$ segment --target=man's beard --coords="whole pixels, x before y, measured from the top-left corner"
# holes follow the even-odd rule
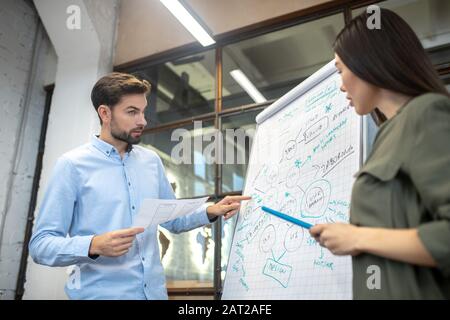
[[[141,136],[134,138],[135,137],[131,136],[131,132],[134,131],[139,130],[139,128],[136,128],[127,133],[128,132],[123,131],[115,130],[115,124],[114,126],[112,122],[111,124],[111,134],[115,139],[123,141],[128,143],[129,144],[138,144],[141,140]]]

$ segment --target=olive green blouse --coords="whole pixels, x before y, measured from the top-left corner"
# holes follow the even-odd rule
[[[428,93],[410,100],[397,114],[382,125],[377,134],[371,153],[360,171],[355,175],[356,179],[353,187],[350,214],[350,223],[360,226],[396,229],[417,228],[420,239],[438,264],[436,268],[421,267],[365,253],[353,257],[353,291],[354,299],[450,299],[450,99],[440,94]],[[372,264],[379,272],[380,278],[379,287],[373,285],[375,280],[372,276],[376,276]]]

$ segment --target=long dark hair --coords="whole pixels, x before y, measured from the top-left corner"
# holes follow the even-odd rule
[[[333,46],[336,53],[347,67],[358,77],[375,86],[414,97],[430,92],[440,93],[449,96],[448,92],[439,77],[420,41],[410,26],[397,14],[387,9],[380,8],[381,29],[368,29],[367,22],[371,15],[365,11],[351,20],[349,24],[339,33]],[[371,115],[378,125],[386,121],[386,117],[377,107]]]

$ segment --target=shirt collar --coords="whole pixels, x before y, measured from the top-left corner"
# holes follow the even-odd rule
[[[99,138],[99,136],[95,135],[94,135],[91,140],[92,145],[109,157],[112,153],[116,152],[117,154],[117,151],[115,147]],[[128,144],[126,151],[126,152],[130,153],[133,148],[132,144]]]

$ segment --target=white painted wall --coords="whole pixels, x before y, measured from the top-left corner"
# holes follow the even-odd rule
[[[40,132],[45,103],[44,85],[54,81],[54,73],[56,62],[56,56],[49,40],[42,26],[38,24],[38,16],[32,5],[22,0],[2,0],[0,8],[0,158],[1,164],[0,169],[0,299],[10,299],[14,298],[22,251],[25,230],[33,180]]]
[[[39,193],[38,198],[37,213],[53,168],[58,157],[65,152],[89,141],[91,136],[99,131],[98,119],[90,100],[90,93],[93,86],[99,77],[111,71],[116,25],[117,21],[118,1],[114,0],[57,0],[34,0],[38,13],[53,44],[58,58],[54,92],[51,106]],[[64,284],[67,278],[66,268],[53,268],[37,265],[29,257],[24,299],[67,299],[64,290]],[[81,11],[81,28],[77,30],[71,30],[66,27],[66,21],[69,16],[65,11],[69,5],[77,5]]]

